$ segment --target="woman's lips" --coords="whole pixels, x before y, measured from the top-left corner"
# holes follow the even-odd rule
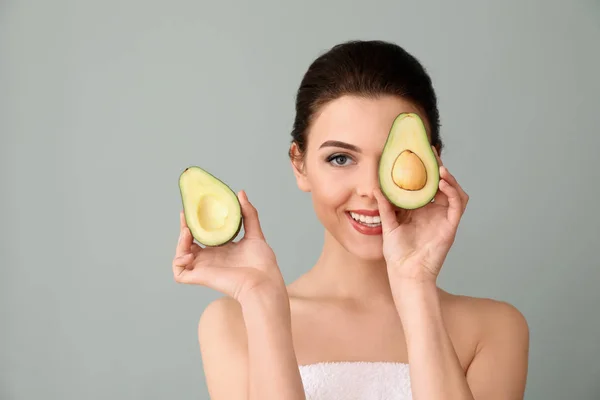
[[[382,228],[381,223],[377,226],[372,227],[364,225],[357,221],[350,215],[350,211],[345,213],[351,224],[358,232],[367,235],[378,235],[382,234]],[[353,210],[353,212],[364,215],[371,216],[378,216],[379,214],[378,210],[373,211],[365,210]]]

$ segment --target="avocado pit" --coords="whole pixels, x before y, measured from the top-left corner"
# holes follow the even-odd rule
[[[402,189],[412,191],[416,191],[424,188],[427,181],[427,170],[422,160],[413,152],[409,150],[404,150],[399,154],[394,163],[392,169],[392,179],[396,186]]]

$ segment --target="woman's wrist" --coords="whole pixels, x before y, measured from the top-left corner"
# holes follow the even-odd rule
[[[396,262],[387,264],[387,270],[390,281],[397,285],[407,286],[410,288],[421,286],[427,286],[436,285],[437,275],[434,271],[435,267],[416,260],[406,260],[408,261]]]
[[[439,301],[439,295],[436,280],[428,278],[427,279],[413,278],[399,278],[392,281],[392,289],[393,295],[398,311],[402,314],[413,311],[418,312],[418,309],[425,304]]]
[[[290,318],[290,312],[289,297],[285,287],[281,288],[271,285],[264,284],[253,288],[239,298],[239,301],[245,317],[258,313],[262,315],[266,314],[272,318],[282,317],[283,318]]]

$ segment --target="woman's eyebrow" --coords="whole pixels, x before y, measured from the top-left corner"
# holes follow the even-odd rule
[[[318,148],[331,147],[338,147],[347,149],[358,153],[362,153],[362,151],[356,146],[345,142],[334,140],[328,140],[330,141],[326,141]]]

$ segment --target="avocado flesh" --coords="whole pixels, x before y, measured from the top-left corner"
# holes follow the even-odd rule
[[[196,166],[192,166],[185,169],[181,174],[179,180],[179,185],[186,222],[193,236],[198,242],[207,246],[221,246],[233,240],[239,233],[242,223],[242,217],[241,206],[236,194],[223,182],[202,168]]]
[[[422,207],[431,202],[437,192],[439,183],[439,168],[436,157],[429,141],[425,127],[420,117],[414,113],[402,113],[396,117],[392,125],[379,162],[379,182],[382,192],[391,203],[403,209],[414,209]]]

